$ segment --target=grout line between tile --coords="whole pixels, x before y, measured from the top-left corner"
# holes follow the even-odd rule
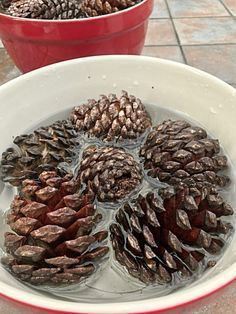
[[[188,64],[187,61],[186,57],[184,53],[183,49],[181,45],[180,39],[177,32],[172,16],[168,2],[165,0],[164,1],[165,3],[169,14],[172,25],[175,33],[178,44],[179,47],[184,61],[184,63]]]
[[[236,43],[228,43],[208,44],[200,43],[202,44],[182,44],[184,45],[172,44],[156,45],[150,45],[148,44],[144,46],[147,47],[181,47],[179,46],[184,47],[195,47],[193,46],[199,47],[203,46],[212,47],[217,46],[215,47],[220,46],[236,46]]]
[[[174,20],[176,20],[183,19],[181,20],[188,19],[223,19],[227,18],[232,19],[232,18],[234,19],[236,18],[232,15],[228,16],[208,16],[210,17],[206,16],[192,17],[170,17]]]
[[[232,17],[235,19],[236,19],[236,18],[232,13],[231,11],[227,6],[222,0],[219,0],[219,1],[226,10],[230,15]]]
[[[145,45],[145,47],[153,47],[151,48],[158,47],[179,47],[179,45],[177,44],[171,44],[157,45],[151,45],[147,44],[149,45]]]
[[[190,19],[188,18],[195,19],[200,19],[198,18],[207,19],[224,18],[234,17],[233,18],[235,17],[231,14],[230,16],[228,15],[217,16],[213,15],[205,16],[198,15],[200,16],[193,16],[173,17],[172,18],[177,20],[180,19]],[[155,19],[162,20],[169,19],[171,18],[165,17],[150,17],[151,20]]]
[[[235,46],[236,44],[236,43],[211,43],[213,44],[209,43],[201,43],[197,44],[184,44],[180,45],[183,47],[190,46],[210,46],[208,47],[217,46]]]
[[[174,44],[168,45],[144,45],[144,47],[148,47],[152,48],[159,47],[157,48],[164,47],[180,47],[178,48],[183,47],[181,48],[188,47],[210,47],[227,46],[236,46],[236,42],[235,44],[224,43],[222,44],[186,44],[179,46],[181,45],[172,45]]]

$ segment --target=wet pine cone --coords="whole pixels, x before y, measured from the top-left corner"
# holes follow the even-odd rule
[[[96,195],[99,201],[105,202],[106,201],[115,201],[123,198],[130,194],[141,183],[142,177],[140,168],[138,164],[131,155],[120,148],[91,146],[85,150],[83,154],[79,172],[79,180],[87,185],[88,189],[91,189]]]
[[[85,16],[81,11],[80,6],[80,2],[77,0],[18,0],[11,2],[6,10],[6,13],[12,16],[17,17],[37,19],[71,19],[80,18]]]
[[[21,185],[22,181],[28,178],[37,178],[38,174],[44,170],[51,170],[56,168],[60,162],[70,162],[75,153],[75,146],[78,150],[79,145],[76,132],[71,124],[71,121],[66,120],[56,122],[50,126],[46,127],[41,127],[35,130],[33,134],[17,136],[14,140],[14,143],[19,147],[7,149],[2,155],[1,166],[1,176],[4,182],[8,182],[15,186]]]
[[[220,148],[219,141],[208,137],[206,131],[199,127],[191,126],[188,122],[179,120],[175,121],[167,120],[155,127],[149,134],[144,145],[140,150],[140,154],[144,159],[144,167],[148,170],[147,174],[152,177],[173,185],[177,185],[181,182],[191,185],[195,183],[210,184],[216,185],[222,187],[226,185],[229,180],[227,177],[216,174],[220,171],[227,168],[227,160],[226,156],[220,154]]]
[[[151,125],[151,120],[144,106],[138,98],[127,94],[127,92],[123,92],[120,98],[113,94],[108,96],[102,95],[98,101],[93,99],[88,101],[88,103],[75,107],[71,115],[72,122],[79,131],[83,131],[93,136],[109,141],[113,140],[136,139],[146,131]]]
[[[94,198],[94,194],[82,194],[78,193],[78,182],[73,179],[68,175],[61,177],[57,175],[55,171],[45,171],[39,175],[39,181],[26,179],[23,183],[21,194],[16,196],[12,203],[8,216],[8,223],[13,232],[7,232],[5,235],[5,245],[7,254],[2,259],[2,263],[7,266],[14,275],[20,279],[36,285],[45,284],[70,284],[79,282],[85,277],[89,276],[96,268],[95,261],[100,260],[108,251],[108,247],[102,243],[107,236],[107,231],[102,231],[95,233],[92,232],[93,227],[96,226],[101,219],[101,214],[96,214],[96,209],[92,203]]]
[[[108,14],[120,11],[121,10],[131,7],[140,2],[142,1],[140,0],[82,0],[81,5],[81,11],[86,14],[86,16],[90,17]]]
[[[164,201],[159,198],[155,192],[150,192],[145,196],[139,195],[137,199],[131,203],[126,203],[118,212],[116,216],[116,222],[110,226],[112,243],[117,261],[128,270],[129,274],[147,284],[177,282],[182,278],[189,278],[202,267],[203,268],[207,267],[205,256],[214,260],[215,256],[220,252],[224,244],[224,240],[220,236],[220,234],[228,234],[230,229],[232,228],[231,224],[221,220],[221,216],[232,215],[233,211],[231,207],[223,201],[222,197],[212,188],[203,188],[199,191],[194,188],[179,187],[177,191],[171,187],[163,189],[161,194]]]
[[[0,0],[0,12],[5,12],[5,10],[9,7],[12,2],[11,0]]]

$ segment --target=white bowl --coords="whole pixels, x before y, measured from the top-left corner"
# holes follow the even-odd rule
[[[154,58],[130,56],[103,56],[67,61],[37,70],[20,77],[0,87],[0,154],[12,143],[12,136],[23,133],[46,119],[66,110],[90,98],[97,98],[99,94],[118,93],[123,89],[139,97],[146,104],[153,104],[148,107],[153,118],[157,117],[158,113],[154,106],[159,106],[180,111],[188,115],[193,119],[206,127],[208,131],[219,139],[231,160],[233,169],[236,169],[236,147],[235,143],[236,125],[235,121],[236,113],[236,90],[218,79],[205,73],[185,65]],[[191,285],[178,290],[166,296],[138,301],[120,302],[115,303],[110,302],[102,303],[98,300],[91,303],[82,302],[78,303],[57,299],[29,288],[16,280],[0,266],[0,294],[6,297],[34,307],[66,313],[139,313],[150,312],[155,313],[161,310],[185,305],[208,295],[230,283],[236,278],[236,243],[234,235],[230,245],[216,267],[206,273],[198,280]],[[2,211],[9,205],[9,199],[5,198],[1,200],[0,207]],[[33,309],[31,313],[37,313]]]

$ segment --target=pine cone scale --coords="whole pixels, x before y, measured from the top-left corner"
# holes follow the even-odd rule
[[[201,189],[180,187],[178,188],[166,188],[160,192],[163,200],[162,206],[158,197],[154,192],[150,192],[144,197],[141,195],[134,201],[125,204],[116,214],[116,223],[113,223],[110,228],[112,243],[117,261],[126,268],[131,275],[148,284],[168,282],[171,282],[175,273],[179,276],[185,276],[190,277],[199,267],[199,263],[205,258],[205,254],[199,252],[198,248],[212,254],[218,254],[225,243],[219,237],[221,226],[223,232],[225,224],[225,231],[229,233],[231,226],[228,230],[227,224],[219,218],[224,214],[224,208],[227,204],[222,199],[213,188]],[[217,205],[221,208],[218,219],[214,212],[215,202],[208,202],[208,199],[216,200]],[[141,208],[141,215],[139,210],[136,208]],[[189,249],[192,245],[193,249]]]
[[[8,222],[15,233],[5,233],[5,247],[10,256],[3,258],[3,263],[19,278],[24,281],[34,284],[72,284],[80,281],[94,272],[96,267],[93,263],[107,254],[109,249],[103,243],[109,234],[105,231],[100,231],[92,235],[92,228],[102,219],[101,214],[95,214],[95,207],[90,203],[94,199],[93,194],[83,194],[75,193],[78,188],[78,183],[68,175],[61,177],[54,171],[40,173],[38,181],[30,180],[23,182],[24,187],[21,192],[12,203],[8,218]],[[31,189],[31,186],[37,187],[37,189]],[[72,206],[67,208],[66,204]]]
[[[151,121],[140,100],[132,96],[128,96],[128,95],[125,91],[119,100],[115,95],[110,95],[107,97],[102,95],[99,101],[91,100],[86,104],[75,108],[71,115],[71,120],[75,125],[79,131],[84,131],[92,135],[103,139],[109,141],[116,139],[118,140],[131,139],[136,138],[143,134],[151,125]]]
[[[101,148],[91,146],[86,149],[83,154],[79,170],[79,180],[87,184],[88,188],[94,192],[98,197],[99,201],[113,201],[117,199],[121,199],[125,197],[140,184],[142,177],[140,169],[137,163],[132,156],[124,151],[123,149],[107,147],[99,147]]]
[[[1,167],[3,181],[8,182],[16,186],[20,186],[23,180],[29,178],[36,178],[38,174],[44,170],[55,169],[60,162],[71,162],[71,159],[74,154],[73,148],[78,145],[77,134],[73,128],[72,124],[68,121],[64,120],[55,123],[48,127],[43,127],[35,130],[33,134],[17,136],[13,142],[18,146],[15,148],[9,148],[2,154]],[[16,4],[17,2],[12,3]]]
[[[144,158],[144,166],[150,176],[173,185],[184,183],[188,185],[199,184],[224,186],[229,182],[226,177],[216,174],[227,167],[227,160],[226,156],[220,155],[220,146],[218,140],[207,138],[207,133],[202,128],[194,127],[184,121],[178,121],[167,120],[153,130],[148,136],[146,142],[140,151],[140,156]]]

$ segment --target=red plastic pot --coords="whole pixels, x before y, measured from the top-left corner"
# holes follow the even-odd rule
[[[0,36],[6,49],[18,68],[23,72],[27,72],[40,67],[61,61],[86,56],[110,54],[140,54],[143,47],[148,24],[148,20],[153,8],[153,0],[145,0],[137,5],[128,9],[113,14],[90,18],[77,20],[64,20],[60,21],[38,20],[19,18],[14,18],[8,15],[0,14]]]

